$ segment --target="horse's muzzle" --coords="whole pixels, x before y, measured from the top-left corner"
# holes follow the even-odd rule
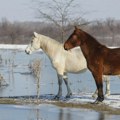
[[[64,44],[64,49],[68,51],[69,50],[66,44]]]
[[[25,51],[26,54],[30,54],[30,52],[26,50]]]

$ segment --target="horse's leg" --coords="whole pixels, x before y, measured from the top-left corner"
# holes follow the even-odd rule
[[[58,78],[58,84],[59,86],[58,93],[55,97],[55,99],[59,99],[62,95],[62,77],[64,76],[57,74]]]
[[[67,72],[66,74],[65,72],[63,78],[67,88],[67,92],[68,92],[66,96],[66,98],[70,98],[70,97],[72,94],[69,83],[68,82]]]
[[[97,90],[93,93],[92,97],[94,98],[97,98],[98,96],[98,89],[96,89]],[[104,77],[103,78],[104,80]]]
[[[103,76],[103,81],[106,82],[106,90],[105,94],[106,98],[108,96],[110,96],[110,77],[108,76]],[[97,98],[98,91],[97,88],[95,92],[92,96],[93,98]]]
[[[106,82],[106,90],[105,94],[106,98],[108,96],[110,96],[110,80],[109,76],[105,76],[103,77],[105,82]]]
[[[96,90],[92,96],[93,98],[97,98],[98,90],[96,88]]]
[[[103,82],[102,82],[102,74],[100,74],[100,72],[94,72],[94,73],[92,73],[96,83],[97,89],[98,89],[98,96],[95,103],[99,103],[99,102],[102,102],[104,100],[104,95],[103,95]],[[101,72],[102,73],[102,72]]]

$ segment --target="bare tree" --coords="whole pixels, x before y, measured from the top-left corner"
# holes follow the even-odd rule
[[[80,11],[80,9],[78,10],[82,13],[81,14],[77,14],[78,12],[76,11],[78,6],[75,4],[75,0],[48,0],[51,2],[46,1],[48,2],[41,2],[41,0],[37,0],[36,5],[37,6],[35,10],[37,11],[37,18],[40,18],[38,19],[43,20],[51,22],[55,24],[60,31],[61,33],[61,37],[62,43],[64,39],[64,35],[67,29],[66,30],[66,26],[77,23],[79,23],[79,21],[81,21],[84,14],[84,13]]]
[[[17,40],[20,35],[21,35],[22,29],[19,24],[18,22],[14,22],[14,23],[9,22],[6,18],[3,18],[1,23],[0,30],[0,35],[8,38],[8,40],[12,43],[10,44],[14,44],[16,42],[16,38]]]

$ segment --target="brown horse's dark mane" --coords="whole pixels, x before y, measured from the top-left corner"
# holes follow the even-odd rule
[[[95,53],[95,52],[99,54],[99,53],[103,53],[103,51],[107,51],[105,50],[110,49],[108,48],[104,45],[103,45],[100,43],[92,36],[86,32],[80,29],[76,29],[80,31],[77,31],[80,33],[78,34],[82,42],[81,45],[81,49],[85,57],[85,58],[90,56],[90,55]]]
[[[101,44],[98,40],[95,39],[97,38],[95,38],[86,32],[80,29],[79,30],[81,34],[84,34],[85,38],[85,40],[83,40],[89,43],[87,44],[93,44],[94,46],[94,43],[96,47],[96,45],[100,47],[101,45],[101,47],[105,47],[108,48],[106,46]]]

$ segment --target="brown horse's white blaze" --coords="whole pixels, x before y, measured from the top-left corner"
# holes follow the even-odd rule
[[[98,97],[96,101],[97,102],[102,102],[104,100],[103,89],[102,75],[119,75],[120,73],[120,48],[111,49],[106,47],[106,46],[100,44],[97,40],[87,33],[76,27],[75,28],[74,32],[73,32],[65,43],[64,45],[64,49],[67,50],[71,49],[75,47],[80,46],[83,53],[85,57],[87,62],[87,66],[92,73],[93,76],[95,80],[98,91]]]

